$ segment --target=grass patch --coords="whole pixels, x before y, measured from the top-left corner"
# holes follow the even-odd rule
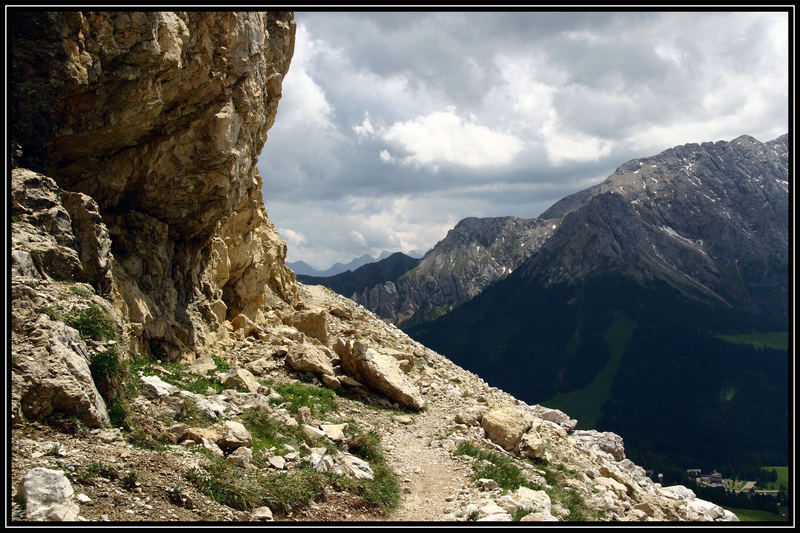
[[[754,332],[735,334],[716,334],[715,337],[727,342],[737,344],[748,344],[758,348],[764,347],[782,350],[788,350],[788,331],[777,331],[775,332]]]
[[[787,522],[787,517],[766,511],[753,509],[725,508],[733,513],[738,517],[741,522]]]
[[[318,387],[300,382],[295,382],[277,385],[270,382],[265,382],[283,398],[274,402],[277,403],[286,403],[285,407],[291,414],[298,414],[300,407],[308,407],[311,411],[312,415],[317,416],[336,411],[338,407],[335,392],[329,389]]]
[[[569,511],[567,521],[582,522],[599,521],[604,519],[606,513],[589,508],[577,492],[564,484],[567,479],[576,476],[577,472],[561,464],[535,465],[544,471],[544,476],[547,486],[542,486],[527,479],[522,471],[510,456],[497,452],[484,449],[469,442],[461,442],[454,453],[461,455],[466,455],[475,458],[473,466],[475,470],[474,479],[485,478],[494,480],[500,488],[511,491],[523,486],[535,490],[542,490],[546,492],[553,503],[557,503]],[[520,513],[518,517],[513,515],[512,520],[520,520],[526,513]]]
[[[93,356],[90,363],[90,369],[92,377],[98,390],[105,401],[110,402],[123,394],[124,390],[124,383],[128,373],[127,366],[121,361],[119,352],[116,345],[112,345],[111,347]]]
[[[374,431],[370,431],[355,436],[348,441],[348,451],[352,454],[357,456],[369,462],[383,462],[384,458],[382,450],[380,435]]]
[[[343,478],[336,478],[336,484],[341,489],[359,495],[369,502],[372,506],[385,512],[396,508],[400,501],[400,484],[397,476],[391,468],[385,462],[380,435],[376,431],[360,432],[354,423],[349,425],[350,429],[355,429],[358,433],[347,441],[348,452],[370,463],[374,476],[373,480],[359,480]]]
[[[484,478],[494,480],[502,488],[508,490],[515,490],[521,486],[536,489],[540,488],[526,479],[521,471],[510,457],[499,453],[483,449],[469,442],[461,442],[455,451],[456,455],[466,455],[476,459],[474,476],[475,480]]]
[[[70,285],[68,288],[69,291],[78,296],[89,299],[94,296],[93,292],[82,287],[74,285]]]
[[[167,374],[159,371],[155,368],[156,364],[153,360],[145,358],[138,358],[130,361],[130,369],[133,374],[137,375],[157,375],[164,381],[184,390],[198,394],[207,395],[210,391],[215,394],[219,394],[226,388],[221,384],[216,379],[191,373],[186,365],[178,363],[162,363],[158,365],[169,373]]]
[[[115,321],[111,316],[95,304],[90,303],[87,308],[68,314],[63,317],[66,324],[74,328],[78,331],[82,338],[99,341],[113,340],[119,338],[119,330]]]
[[[303,467],[296,468],[290,474],[280,473],[270,473],[259,471],[245,472],[240,468],[228,463],[222,458],[206,452],[202,468],[197,468],[188,474],[188,479],[205,495],[222,504],[238,510],[250,511],[259,506],[268,506],[274,511],[285,513],[302,506],[322,495],[330,480],[328,475]]]
[[[216,356],[212,356],[212,360],[213,360],[219,372],[228,372],[231,368],[230,364],[226,361],[220,357]]]
[[[244,413],[240,418],[253,439],[253,449],[254,461],[262,467],[266,466],[266,456],[277,454],[283,455],[288,452],[287,445],[297,449],[300,443],[304,441],[303,436],[298,427],[288,426],[275,419],[271,413],[263,409],[253,409]]]
[[[758,488],[768,490],[779,490],[783,486],[784,488],[789,487],[789,477],[788,466],[765,466],[760,469],[768,471],[777,471],[777,480],[775,481],[760,483]]]

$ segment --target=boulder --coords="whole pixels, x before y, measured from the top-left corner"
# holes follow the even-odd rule
[[[556,409],[547,408],[540,405],[534,405],[529,410],[537,417],[557,424],[562,427],[565,431],[570,432],[574,430],[578,423],[578,421],[569,417],[566,413]]]
[[[407,379],[394,358],[380,353],[359,342],[355,342],[349,350],[344,350],[344,355],[340,354],[342,358],[342,368],[345,373],[371,388],[376,389],[398,403],[420,410],[425,404],[417,387]]]
[[[347,422],[342,424],[324,424],[320,425],[320,428],[327,438],[335,442],[340,442],[344,441],[345,437],[344,432],[348,426]]]
[[[276,456],[271,456],[267,459],[270,465],[274,468],[280,470],[284,470],[286,467],[286,460],[283,456],[275,455]]]
[[[622,437],[612,432],[601,432],[594,430],[576,430],[571,435],[579,446],[609,456],[616,461],[621,461],[625,459],[624,443]]]
[[[322,309],[316,309],[314,310],[306,310],[295,313],[292,319],[292,326],[302,333],[318,340],[324,344],[327,344],[329,335],[328,330],[328,313]]]
[[[249,468],[251,466],[253,458],[253,452],[251,447],[242,446],[235,450],[226,457],[226,461],[230,463],[245,469]]]
[[[194,374],[202,375],[206,375],[208,372],[216,370],[217,366],[213,359],[209,356],[205,356],[193,362],[189,367],[189,371]]]
[[[370,480],[374,479],[374,474],[368,462],[348,453],[341,452],[336,455],[335,459],[342,468],[344,476],[351,477],[358,479],[366,479]]]
[[[25,502],[26,519],[34,521],[73,521],[78,518],[79,508],[75,501],[73,488],[63,471],[39,467],[28,471],[17,487],[18,494]]]
[[[223,422],[219,436],[215,442],[223,449],[231,450],[243,447],[252,447],[252,437],[243,424],[237,421],[228,420]]]
[[[266,506],[262,506],[254,509],[251,513],[250,517],[252,521],[273,521],[273,514],[270,508]]]
[[[482,418],[481,425],[486,432],[489,439],[509,451],[514,452],[518,450],[522,437],[532,425],[534,418],[529,412],[515,407],[508,407],[488,411]]]
[[[520,487],[512,493],[502,496],[497,502],[505,511],[512,515],[516,512],[521,510],[524,511],[550,514],[552,508],[552,504],[549,496],[545,491],[535,490],[525,487]]]
[[[245,389],[253,393],[258,392],[260,385],[253,374],[244,368],[235,367],[221,377],[221,382],[224,386],[236,389]]]
[[[334,372],[330,358],[325,351],[318,347],[311,344],[295,344],[288,349],[286,357],[286,362],[294,369],[300,372],[312,372],[312,373],[332,376]]]
[[[148,398],[154,400],[169,396],[174,393],[178,392],[178,388],[164,381],[160,377],[153,375],[149,375],[140,377],[141,390],[143,395]]]

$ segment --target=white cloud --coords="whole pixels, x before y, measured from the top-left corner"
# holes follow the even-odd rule
[[[375,132],[374,128],[370,120],[369,113],[365,112],[363,121],[360,125],[356,125],[351,128],[356,132],[356,133],[359,138],[372,136]]]
[[[396,122],[380,134],[381,138],[407,154],[400,160],[404,163],[428,168],[436,171],[442,163],[473,168],[494,167],[508,164],[523,149],[523,142],[515,136],[491,129],[477,123],[473,117],[463,118],[457,115],[452,108],[445,111],[438,111],[403,122]]]

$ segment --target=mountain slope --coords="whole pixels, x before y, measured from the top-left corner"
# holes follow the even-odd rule
[[[419,264],[420,260],[407,256],[399,251],[379,261],[366,264],[354,270],[350,270],[330,277],[297,275],[297,279],[304,283],[312,285],[323,285],[342,295],[349,297],[371,287],[391,280],[395,280]]]
[[[631,161],[622,166],[603,183],[593,188],[581,207],[569,211],[557,233],[524,268],[525,276],[548,285],[563,281],[572,282],[613,269],[635,279],[661,279],[684,292],[706,296],[729,303],[749,306],[785,317],[788,311],[788,142],[786,135],[768,143],[761,143],[745,135],[730,142],[691,144],[673,148],[653,157]],[[562,210],[557,203],[546,215],[550,216]]]
[[[491,283],[513,271],[550,236],[558,222],[539,219],[524,219],[516,217],[497,217],[493,218],[468,218],[461,221],[431,250],[427,252],[418,265],[397,279],[363,289],[360,293],[352,295],[354,299],[386,320],[400,324],[422,322],[437,317],[478,294]]]
[[[787,137],[765,144],[743,136],[734,141],[681,146],[653,157],[626,163],[603,183],[554,206],[546,216],[565,215],[554,234],[511,275],[487,288],[483,293],[435,321],[406,328],[412,336],[520,398],[557,407],[588,424],[621,433],[638,461],[644,457],[661,465],[691,463],[711,465],[713,459],[730,465],[786,458],[787,352],[735,346],[714,337],[717,332],[786,331],[788,303],[788,218]],[[748,422],[755,416],[766,427],[755,434]],[[735,402],[719,402],[733,389]],[[675,410],[662,408],[666,397]]]

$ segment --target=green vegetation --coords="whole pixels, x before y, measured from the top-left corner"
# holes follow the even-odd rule
[[[119,329],[112,316],[93,303],[90,303],[87,308],[64,315],[64,322],[73,328],[77,329],[82,338],[98,341],[113,340],[119,338]]]
[[[786,522],[787,517],[766,511],[753,509],[748,509],[726,508],[728,510],[732,512],[743,522]]]
[[[81,297],[89,299],[95,294],[89,290],[85,289],[85,288],[74,285],[70,285],[68,288],[69,291]]]
[[[744,308],[716,305],[688,298],[663,283],[640,284],[618,276],[594,277],[580,284],[543,287],[523,277],[513,275],[492,285],[479,295],[432,322],[406,328],[407,334],[493,385],[531,404],[542,404],[565,411],[578,420],[580,427],[614,432],[624,437],[627,456],[643,467],[661,472],[672,466],[734,472],[746,466],[787,464],[789,387],[788,351],[723,341],[708,331],[785,331],[785,318]]]
[[[553,503],[558,503],[569,511],[568,520],[577,522],[584,521],[596,521],[602,519],[602,512],[591,509],[587,506],[576,492],[565,485],[566,478],[576,478],[577,472],[563,465],[557,464],[542,465],[537,463],[535,468],[544,470],[547,486],[542,486],[533,482],[528,479],[512,457],[505,454],[487,450],[466,441],[459,444],[455,452],[458,455],[466,455],[474,458],[475,479],[485,478],[494,480],[500,488],[511,491],[523,486],[535,490],[545,490]],[[522,512],[513,516],[513,520],[520,520],[526,513]]]
[[[288,452],[287,445],[295,449],[307,439],[298,426],[288,426],[275,419],[271,413],[264,409],[251,409],[244,413],[240,418],[253,439],[253,453],[255,462],[263,467],[267,465],[267,457],[276,454],[284,454]]]
[[[737,344],[746,344],[751,345],[757,348],[771,348],[781,350],[787,350],[789,342],[788,331],[776,331],[774,332],[755,332],[735,334],[715,334],[716,337],[727,342]]]
[[[758,487],[767,490],[778,490],[782,487],[789,487],[789,477],[788,466],[765,466],[761,469],[768,472],[775,472],[776,478],[774,481],[760,482]]]
[[[184,390],[198,394],[207,394],[210,392],[217,394],[221,393],[225,387],[213,378],[192,373],[188,370],[188,366],[180,363],[164,363],[158,364],[150,358],[138,358],[130,361],[130,371],[135,375],[139,375],[140,371],[145,375],[159,375],[164,381]],[[157,366],[167,371],[166,373],[155,368]]]
[[[631,320],[621,310],[615,310],[613,321],[604,335],[604,339],[607,343],[610,356],[604,367],[599,371],[588,385],[582,389],[559,395],[543,403],[547,407],[561,410],[578,420],[580,429],[592,429],[598,427],[598,422],[602,415],[602,407],[609,395],[623,355],[637,324]]]
[[[386,463],[382,448],[380,435],[373,431],[364,433],[350,421],[349,426],[355,434],[348,442],[348,451],[369,463],[374,475],[373,480],[358,480],[346,478],[335,478],[334,483],[341,490],[346,490],[362,497],[379,510],[386,511],[393,509],[400,503],[400,486],[399,481],[395,473]]]
[[[474,479],[492,479],[502,488],[508,490],[515,490],[521,486],[532,488],[539,488],[527,480],[523,475],[521,470],[514,464],[514,460],[508,456],[497,452],[489,451],[465,441],[460,443],[455,452],[456,455],[466,455],[476,459]]]
[[[239,510],[250,510],[263,504],[280,513],[288,512],[320,497],[327,486],[361,496],[375,508],[384,512],[394,508],[399,502],[400,488],[396,475],[385,463],[379,436],[375,432],[361,433],[353,426],[357,434],[345,444],[349,452],[369,462],[374,475],[373,480],[363,480],[339,476],[329,472],[317,472],[308,465],[302,464],[286,472],[256,471],[243,476],[241,469],[228,463],[222,458],[201,450],[204,460],[201,467],[190,473],[189,478],[204,494],[223,504]],[[253,438],[254,460],[264,467],[266,457],[275,453],[286,453],[286,446],[290,445],[295,449],[300,448],[303,442],[316,446],[324,445],[330,448],[329,453],[336,453],[339,449],[331,442],[311,441],[299,428],[286,425],[273,419],[267,410],[250,410],[242,416],[243,422]]]
[[[120,355],[115,344],[105,350],[93,356],[90,363],[90,369],[92,377],[99,392],[106,402],[110,402],[118,397],[122,394],[125,380],[128,374],[127,366],[120,359]]]
[[[289,412],[294,414],[298,413],[301,407],[308,407],[311,411],[312,415],[322,415],[330,412],[334,412],[337,408],[336,395],[332,390],[318,387],[300,382],[294,382],[286,384],[275,384],[270,380],[266,380],[262,382],[281,395],[282,399],[276,403],[286,403],[286,408]]]
[[[89,466],[76,472],[75,477],[76,481],[85,484],[92,484],[98,476],[111,480],[115,480],[119,478],[119,474],[115,467],[98,461],[94,461],[89,464]]]
[[[138,486],[138,481],[139,477],[137,472],[133,471],[129,471],[122,479],[122,486],[128,490],[132,490]]]

